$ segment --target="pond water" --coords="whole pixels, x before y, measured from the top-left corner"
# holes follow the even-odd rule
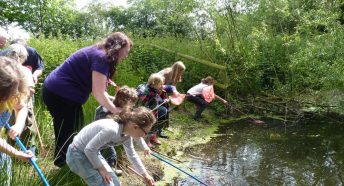
[[[187,171],[209,185],[320,185],[343,185],[344,179],[344,124],[339,122],[326,122],[316,121],[291,125],[287,123],[287,127],[282,123],[272,120],[264,120],[267,124],[259,126],[246,121],[228,124],[220,126],[217,132],[217,136],[212,138],[209,143],[191,147],[186,150],[186,156],[190,163]],[[176,178],[175,185],[201,185],[196,181],[189,177],[185,178]]]

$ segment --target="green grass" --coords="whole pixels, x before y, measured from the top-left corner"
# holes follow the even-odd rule
[[[205,119],[212,123],[211,125],[207,122],[197,122],[192,119],[192,116],[195,110],[194,106],[190,103],[187,102],[176,110],[177,109],[172,110],[170,118],[170,126],[167,133],[170,137],[168,140],[162,139],[163,144],[159,147],[159,151],[165,154],[168,154],[177,159],[183,159],[183,151],[186,147],[202,143],[206,143],[211,137],[217,128],[217,124],[221,121],[214,117],[212,112],[209,108],[204,112]],[[38,164],[48,181],[50,185],[74,186],[81,185],[85,185],[81,178],[71,172],[68,167],[58,168],[53,165],[54,139],[52,122],[52,118],[40,100],[36,99],[36,117],[44,143],[48,152],[48,156],[39,161]],[[12,185],[24,185],[30,186],[43,185],[38,175],[35,171],[32,166],[27,163],[20,162],[17,160],[13,159],[12,171],[13,175]],[[165,176],[156,185],[164,185],[172,182],[172,178],[179,175],[179,171],[166,165],[163,164],[158,167],[164,167]],[[93,120],[94,110],[98,105],[92,97],[84,106],[85,118],[86,124]],[[149,161],[158,162],[152,157],[149,159],[144,158],[146,162]],[[184,169],[189,165],[186,164],[177,165]],[[129,175],[125,175],[120,179],[125,180]],[[42,148],[37,141],[38,149]],[[130,177],[135,176],[136,175],[130,175]]]
[[[178,112],[174,110],[171,115],[171,125],[168,133],[171,137],[170,141],[166,139],[159,149],[166,154],[170,154],[175,152],[177,157],[182,155],[182,150],[188,146],[199,143],[203,143],[210,139],[211,134],[216,130],[216,125],[206,125],[193,121],[190,116],[194,111],[193,105],[189,104],[185,107],[191,107],[188,112],[184,111],[181,107]],[[37,87],[35,107],[36,118],[48,155],[37,163],[51,185],[84,185],[84,182],[77,176],[70,172],[68,168],[59,169],[53,165],[54,144],[55,142],[52,119],[50,114],[42,102],[40,92],[41,82]],[[170,66],[173,62],[179,59],[169,55],[165,54],[161,51],[156,49],[153,50],[145,48],[141,50],[137,50],[137,55],[131,54],[127,60],[122,62],[119,66],[118,73],[115,79],[117,84],[121,86],[124,85],[135,87],[141,83],[146,81],[149,74],[142,65],[151,67],[153,73],[164,67]],[[46,62],[46,68],[42,79],[60,64],[68,56],[81,47],[90,45],[90,42],[76,41],[67,39],[39,38],[31,41],[30,44],[37,49]],[[13,176],[12,185],[43,185],[39,177],[31,165],[24,163],[13,158],[12,168]],[[94,111],[98,104],[91,95],[89,100],[83,107],[85,124],[90,123],[94,117]],[[180,86],[180,91],[183,92],[189,87],[188,82],[193,78],[186,74],[184,80]],[[154,44],[165,43],[164,47],[169,47],[169,45],[173,45],[176,41],[172,39],[164,41],[157,39],[153,42]],[[167,182],[171,182],[172,174],[168,173],[163,182],[158,182],[158,185],[163,185]],[[208,110],[205,114],[206,118],[212,121],[212,114]],[[36,137],[36,142],[39,156],[41,147]],[[137,41],[138,46],[145,46],[144,41]],[[138,69],[134,70],[132,66],[134,62],[138,64]],[[111,86],[108,93],[113,94],[113,89]],[[156,56],[145,56],[151,53]],[[183,44],[188,44],[184,40]],[[152,59],[157,59],[153,63]],[[123,175],[123,180],[127,177]],[[191,63],[189,66],[191,71]],[[188,53],[192,51],[185,51]],[[184,51],[189,47],[186,47]],[[154,161],[154,158],[150,160]]]

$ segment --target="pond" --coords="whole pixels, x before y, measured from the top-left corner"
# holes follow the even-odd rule
[[[275,120],[263,120],[267,123],[264,125],[256,125],[246,121],[221,125],[216,133],[216,137],[213,137],[209,143],[191,147],[186,150],[185,154],[189,162],[189,172],[209,185],[320,185],[343,185],[344,177],[344,125],[339,122],[317,121],[309,121],[305,123],[289,124],[285,125]],[[201,185],[196,181],[189,177],[185,178],[176,178],[175,185]]]

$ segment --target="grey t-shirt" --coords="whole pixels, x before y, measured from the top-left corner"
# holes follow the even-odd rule
[[[84,152],[88,159],[91,163],[96,169],[102,166],[102,162],[98,156],[100,150],[105,148],[109,146],[114,146],[122,144],[129,160],[140,174],[146,173],[147,172],[140,158],[136,152],[134,148],[133,142],[133,138],[129,136],[123,134],[123,125],[116,122],[112,119],[102,119],[93,122],[85,127],[74,137],[73,141],[73,145],[78,149]]]

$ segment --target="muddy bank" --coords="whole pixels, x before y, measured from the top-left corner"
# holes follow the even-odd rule
[[[205,144],[215,135],[214,133],[217,129],[218,125],[222,123],[227,123],[231,121],[228,119],[220,119],[215,117],[211,111],[204,112],[204,118],[200,121],[195,121],[191,118],[192,113],[184,109],[178,109],[180,110],[171,112],[170,119],[170,127],[166,130],[166,134],[170,137],[167,139],[158,138],[163,143],[152,150],[157,151],[160,156],[183,170],[188,171],[188,166],[189,162],[185,161],[184,152],[189,147],[199,144]],[[143,157],[143,154],[140,153],[142,159],[147,169],[156,180],[157,185],[168,185],[174,183],[174,179],[177,177],[183,177],[187,176],[176,169],[152,156],[148,157]],[[124,174],[121,179],[122,185],[143,185],[142,179],[132,171],[127,168],[128,161],[127,163],[121,165],[124,171]]]

